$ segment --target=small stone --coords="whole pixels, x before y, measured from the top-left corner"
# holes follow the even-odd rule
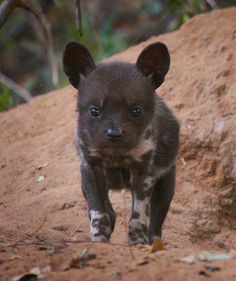
[[[190,264],[194,264],[198,262],[200,260],[198,258],[192,255],[191,255],[184,257],[180,259],[180,261]]]
[[[141,266],[145,265],[149,263],[149,260],[146,258],[143,259],[138,261],[136,261],[136,265]]]
[[[62,210],[72,208],[76,205],[77,201],[74,201],[69,203],[65,203],[61,206],[60,210]]]
[[[118,271],[116,272],[112,272],[111,276],[114,278],[116,278],[120,279],[122,277],[122,273]]]
[[[36,181],[38,182],[42,182],[45,178],[45,176],[41,175],[37,177]]]
[[[59,226],[54,226],[53,229],[59,231],[67,231],[68,230],[68,226],[66,225],[57,225]]]

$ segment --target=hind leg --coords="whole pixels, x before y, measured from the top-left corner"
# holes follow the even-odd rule
[[[157,179],[156,183],[154,187],[151,199],[150,214],[149,234],[148,232],[149,239],[149,243],[152,244],[155,237],[161,237],[162,235],[162,226],[166,217],[171,202],[174,194],[175,180],[175,166],[172,166],[168,172],[164,174],[161,178]]]

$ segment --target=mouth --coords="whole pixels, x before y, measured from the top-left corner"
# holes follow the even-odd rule
[[[103,145],[99,147],[99,149],[103,150],[107,150],[106,149],[117,151],[115,150],[124,150],[124,151],[128,149],[126,145],[120,141],[110,141],[109,143],[103,144]]]
[[[109,144],[110,142],[113,146],[113,144],[120,145],[124,145],[123,141],[121,140],[123,139],[117,138],[111,138],[113,139],[109,139]]]
[[[93,144],[97,150],[104,152],[107,150],[112,151],[116,153],[126,154],[132,149],[136,146],[137,143],[128,139],[116,138],[112,138],[114,139],[107,139],[97,143],[95,144],[94,142]]]

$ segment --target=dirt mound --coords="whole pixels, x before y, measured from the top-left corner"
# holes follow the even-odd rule
[[[166,43],[170,51],[172,60],[171,69],[159,93],[175,112],[181,123],[181,151],[179,156],[176,195],[167,219],[164,230],[164,239],[168,251],[150,255],[148,247],[135,247],[131,250],[127,247],[126,222],[129,218],[130,206],[130,194],[111,194],[113,203],[118,216],[118,221],[112,240],[113,244],[105,245],[96,245],[89,243],[89,228],[85,202],[81,193],[80,186],[79,160],[75,147],[76,121],[76,92],[70,87],[37,98],[28,104],[0,114],[0,214],[0,280],[9,280],[8,278],[27,271],[34,266],[44,267],[50,264],[52,271],[45,273],[45,280],[93,280],[123,279],[132,280],[147,278],[151,280],[181,280],[187,276],[192,280],[203,280],[206,274],[213,275],[216,281],[225,278],[234,280],[236,271],[232,261],[223,264],[214,262],[220,269],[213,273],[203,272],[203,264],[197,264],[192,267],[178,262],[178,258],[190,253],[202,250],[230,250],[236,244],[236,67],[236,7],[214,12],[196,17],[176,32],[153,38],[109,59],[114,60],[135,61],[142,48],[152,42],[159,41]],[[96,252],[97,258],[86,268],[65,270],[64,265],[77,252],[89,248]]]

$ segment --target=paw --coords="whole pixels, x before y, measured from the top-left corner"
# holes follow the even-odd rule
[[[139,244],[143,245],[147,244],[148,241],[147,240],[145,237],[129,237],[129,245],[132,246],[137,245],[141,245]]]
[[[147,227],[146,224],[138,223],[136,222],[138,221],[130,221],[129,228],[129,245],[146,244],[148,243],[147,231]]]
[[[92,236],[92,239],[91,237],[92,242],[101,243],[108,243],[109,242],[109,238],[104,235],[100,235],[96,236]]]
[[[105,243],[109,242],[111,235],[111,224],[109,215],[105,213],[101,213],[97,211],[90,211],[90,215],[91,223],[90,221],[91,240],[94,242],[98,242]]]

